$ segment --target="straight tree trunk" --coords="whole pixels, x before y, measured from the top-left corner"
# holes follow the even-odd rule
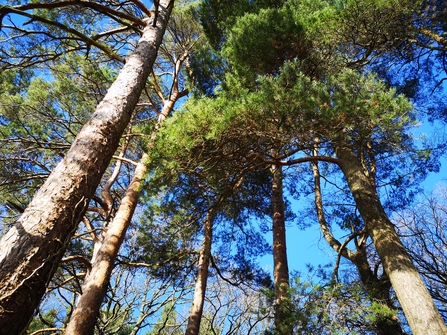
[[[373,300],[393,310],[396,309],[390,298],[390,285],[388,280],[384,281],[373,274],[367,258],[366,249],[366,243],[356,243],[356,251],[352,251],[346,247],[341,250],[341,243],[335,238],[330,230],[324,214],[320,179],[321,179],[317,161],[312,161],[312,165],[314,178],[315,194],[315,205],[318,219],[320,224],[320,228],[326,241],[337,253],[341,253],[341,256],[347,259],[353,263],[357,269],[361,281],[369,295]],[[397,335],[406,335],[402,329],[398,319],[379,315],[375,323],[377,335],[386,335],[390,334]],[[316,157],[319,152],[315,152]]]
[[[273,225],[272,229],[273,235],[273,250],[274,272],[274,281],[276,292],[275,315],[274,320],[276,333],[286,335],[293,335],[293,326],[290,322],[289,303],[290,305],[289,288],[290,288],[288,264],[286,248],[286,234],[282,178],[283,180],[282,167],[278,165],[273,165],[271,169],[272,173],[272,213]]]
[[[93,334],[93,329],[103,301],[117,256],[137,205],[141,191],[142,181],[147,171],[145,163],[148,155],[144,153],[135,170],[134,175],[128,187],[125,195],[116,213],[115,217],[109,225],[106,233],[100,246],[92,259],[92,266],[91,270],[86,277],[82,289],[82,293],[73,312],[65,332],[66,335],[78,335]],[[157,123],[155,130],[151,137],[153,141],[157,131],[160,127],[162,123],[172,110],[179,94],[174,93],[170,100],[166,101]]]
[[[0,334],[11,335],[22,333],[27,327],[66,248],[75,231],[102,176],[119,144],[120,139],[128,123],[149,75],[160,45],[171,9],[171,0],[161,0],[156,28],[149,24],[145,28],[134,53],[128,58],[124,67],[91,118],[81,130],[67,154],[50,175],[18,221],[0,241]]]
[[[447,335],[447,328],[420,276],[398,236],[393,225],[386,214],[380,202],[378,194],[363,171],[362,166],[352,148],[343,144],[335,147],[338,158],[342,161],[340,165],[352,193],[358,209],[365,222],[365,226],[373,242],[380,257],[385,271],[388,276],[414,335]]]
[[[214,218],[213,209],[211,209],[206,218],[204,226],[204,239],[202,247],[200,251],[197,277],[192,305],[189,314],[187,327],[184,335],[199,335],[200,326],[203,310],[205,296],[208,276],[209,262],[209,258],[211,254],[212,234],[212,226]]]

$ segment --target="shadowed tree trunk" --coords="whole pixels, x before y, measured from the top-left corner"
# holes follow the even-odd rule
[[[273,250],[274,272],[274,281],[276,293],[275,310],[275,314],[274,321],[277,334],[293,335],[293,326],[290,322],[289,303],[290,305],[289,288],[290,289],[288,263],[286,249],[286,232],[283,193],[282,172],[282,167],[278,165],[273,165],[271,169],[272,173],[272,213],[273,225],[272,229],[273,235]]]
[[[206,218],[204,226],[204,240],[199,256],[198,271],[195,288],[193,300],[188,319],[187,329],[186,327],[185,335],[199,335],[200,326],[203,310],[205,296],[208,276],[209,260],[211,252],[212,234],[212,226],[214,218],[214,209],[211,209]]]
[[[420,276],[398,236],[393,225],[386,214],[380,202],[379,196],[367,177],[363,172],[361,164],[352,149],[348,145],[342,144],[335,147],[338,158],[342,161],[340,166],[344,174],[355,201],[358,209],[364,220],[366,229],[372,240],[380,257],[385,271],[388,276],[414,335],[432,334],[437,335],[447,335],[447,328]]]
[[[20,334],[27,326],[46,289],[47,284],[53,275],[62,256],[80,221],[84,214],[90,199],[119,144],[120,139],[127,125],[151,70],[170,14],[172,0],[164,0],[160,3],[157,27],[146,26],[134,53],[126,59],[126,64],[91,118],[81,130],[67,154],[50,175],[18,221],[0,241],[0,334]]]

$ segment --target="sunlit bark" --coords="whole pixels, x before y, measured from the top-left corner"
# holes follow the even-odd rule
[[[347,144],[336,146],[337,157],[342,161],[340,165],[352,193],[358,209],[363,218],[367,230],[381,259],[384,269],[388,276],[414,335],[431,334],[447,334],[447,328],[421,278],[399,238],[393,226],[381,205],[379,197],[368,178],[363,172],[361,164],[352,149]]]
[[[139,200],[143,180],[147,170],[145,163],[148,155],[144,154],[137,165],[132,180],[127,189],[126,194],[121,203],[116,213],[115,217],[109,225],[104,237],[93,256],[92,263],[92,268],[85,280],[82,289],[82,293],[77,303],[67,327],[66,333],[79,335],[88,333],[92,331],[102,302],[107,289],[108,283],[119,251]],[[183,93],[179,94],[177,89],[171,97],[170,100],[166,100],[152,137],[154,140],[157,131],[165,119],[172,111],[175,103],[179,97],[183,96]]]
[[[211,209],[206,218],[204,226],[204,240],[199,256],[198,271],[193,301],[189,314],[187,327],[184,335],[198,335],[199,333],[201,320],[202,316],[206,290],[210,257],[211,251],[213,215],[213,209]]]
[[[274,282],[276,291],[275,314],[275,327],[280,333],[286,335],[288,334],[293,335],[293,329],[290,323],[288,309],[290,302],[289,290],[290,286],[289,279],[289,273],[286,246],[286,234],[283,191],[283,180],[282,167],[278,165],[273,165],[271,169],[272,173],[272,213],[273,225],[272,229],[273,235]]]
[[[71,148],[46,181],[19,220],[2,239],[0,245],[0,334],[19,334],[25,329],[44,293],[47,284],[53,275],[62,256],[81,219],[94,192],[117,147],[148,78],[157,54],[172,6],[167,6],[172,1],[164,0],[160,5],[157,27],[149,25],[145,28],[135,51],[126,61],[125,65],[90,119],[77,136]]]
[[[336,239],[332,233],[326,220],[323,208],[323,203],[321,189],[320,174],[317,161],[312,161],[312,167],[314,179],[315,206],[322,234],[326,241],[338,254],[352,262],[358,270],[361,281],[369,295],[376,303],[382,304],[390,309],[395,310],[390,297],[390,286],[388,278],[386,275],[382,278],[378,278],[373,272],[368,261],[366,247],[366,239],[363,235],[355,242],[356,250],[352,251],[346,247],[342,248],[342,244]],[[379,315],[375,323],[378,335],[397,334],[395,335],[404,334],[397,317],[391,317]],[[315,155],[319,154],[316,150]]]

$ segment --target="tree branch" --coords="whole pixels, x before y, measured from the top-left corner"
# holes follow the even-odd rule
[[[149,17],[151,17],[153,15],[152,11],[147,8],[141,1],[137,0],[129,0],[134,4],[144,13]]]
[[[364,234],[367,234],[367,230],[365,229],[353,234],[347,238],[343,244],[341,245],[340,250],[337,257],[336,263],[332,276],[332,281],[335,282],[335,281],[336,276],[338,279],[338,271],[341,258],[342,254],[342,251],[346,248],[347,244],[355,238],[355,237],[360,236]]]
[[[36,9],[52,9],[65,7],[76,6],[81,6],[90,8],[96,11],[107,15],[114,19],[114,16],[124,19],[128,20],[140,26],[145,26],[144,21],[139,19],[132,15],[123,12],[117,11],[107,6],[102,5],[98,3],[93,2],[84,0],[76,0],[74,1],[59,1],[52,3],[39,3],[41,2],[27,4],[13,7],[4,6],[4,7],[14,9],[21,11]],[[0,22],[4,15],[2,13],[0,16]],[[1,14],[1,7],[0,12]]]
[[[77,36],[81,40],[88,46],[92,45],[96,47],[105,53],[110,57],[122,63],[125,63],[125,59],[113,52],[108,46],[85,35],[76,30],[65,25],[61,23],[44,18],[36,15],[30,14],[26,12],[12,7],[0,6],[0,27],[1,29],[3,17],[8,13],[12,13],[24,16],[36,21],[50,25],[58,28],[70,34]]]
[[[281,161],[277,163],[277,164],[286,166],[291,165],[308,162],[321,161],[323,161],[333,163],[338,165],[342,164],[341,160],[334,158],[326,156],[311,156],[307,157],[302,158],[285,161]]]
[[[82,263],[86,266],[88,272],[90,272],[92,268],[92,266],[90,262],[83,256],[79,255],[75,255],[73,256],[69,256],[62,259],[61,262],[62,263],[74,261],[76,260],[81,262]]]
[[[30,335],[35,335],[47,332],[48,332],[52,331],[50,332],[58,331],[62,332],[66,329],[64,328],[44,328],[46,329],[41,329],[29,334]]]

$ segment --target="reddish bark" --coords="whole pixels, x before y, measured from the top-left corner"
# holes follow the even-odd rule
[[[274,282],[276,290],[275,317],[275,328],[284,335],[293,334],[293,328],[289,323],[287,309],[290,302],[289,291],[290,286],[288,264],[286,248],[286,232],[283,193],[282,174],[282,167],[274,164],[271,169],[272,171],[272,213],[273,225],[272,229],[273,235],[273,249],[274,271]]]

